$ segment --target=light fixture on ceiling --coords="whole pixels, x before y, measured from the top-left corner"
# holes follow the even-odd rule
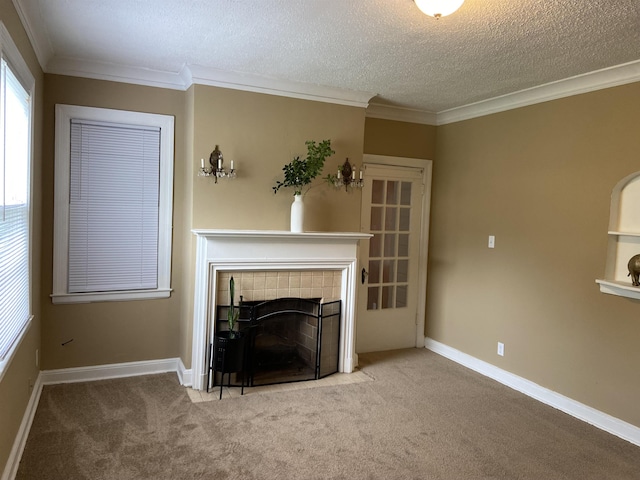
[[[444,16],[450,15],[460,8],[464,2],[464,0],[414,0],[415,3],[422,12],[437,19]]]

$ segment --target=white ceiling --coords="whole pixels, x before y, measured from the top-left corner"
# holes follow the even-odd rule
[[[13,0],[46,72],[90,77],[184,89],[193,82],[367,106],[371,115],[423,120],[427,123],[440,123],[589,90],[640,80],[640,0],[466,0],[459,12],[439,20],[423,15],[411,0]]]

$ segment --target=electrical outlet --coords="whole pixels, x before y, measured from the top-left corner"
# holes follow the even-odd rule
[[[488,238],[488,248],[492,249],[495,248],[495,237],[494,235],[490,235]]]
[[[504,356],[504,345],[502,342],[498,342],[497,347],[497,354],[500,356]]]

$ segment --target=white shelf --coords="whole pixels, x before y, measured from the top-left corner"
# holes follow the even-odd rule
[[[628,263],[630,258],[640,253],[640,194],[640,172],[636,172],[619,181],[613,189],[611,197],[610,214],[608,230],[608,246],[605,267],[604,279],[597,279],[601,292],[640,300],[640,288],[632,285],[631,279],[628,275]]]
[[[621,282],[611,281],[612,280],[597,279],[596,281],[600,286],[600,291],[603,293],[627,297],[629,298],[640,299],[640,287],[634,287],[629,284],[625,284]]]
[[[640,237],[640,233],[636,232],[610,231],[608,231],[608,235],[621,236]]]

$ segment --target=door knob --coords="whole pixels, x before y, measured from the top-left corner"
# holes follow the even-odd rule
[[[361,273],[361,281],[364,285],[366,278],[369,274],[363,266]]]

